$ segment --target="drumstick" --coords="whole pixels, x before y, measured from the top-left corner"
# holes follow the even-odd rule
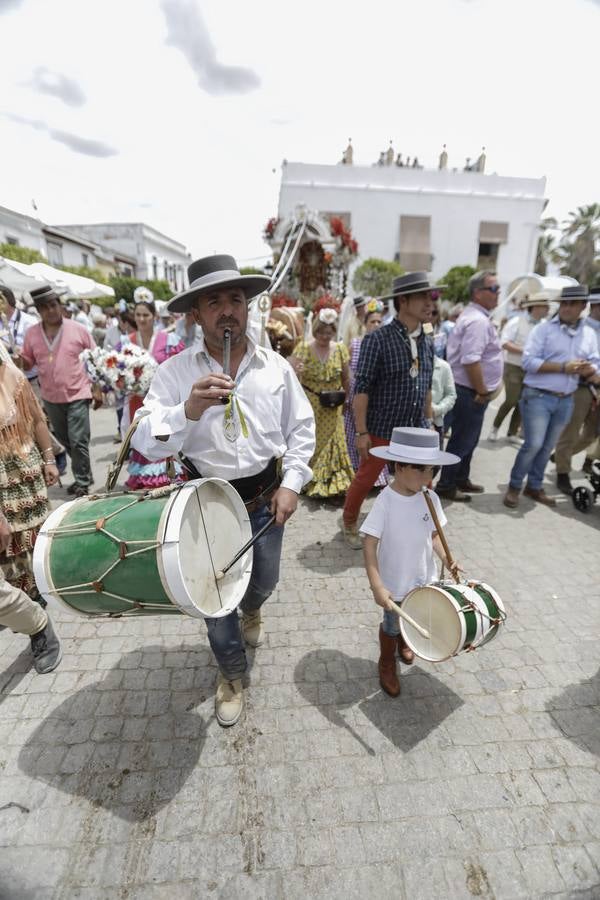
[[[224,330],[223,341],[223,374],[230,377],[231,345],[231,329],[227,328]],[[221,397],[221,404],[227,404],[229,401],[229,397]]]
[[[460,577],[455,568],[453,572],[454,562],[451,553],[432,501],[427,488],[423,486],[422,490],[431,516],[445,552],[447,561],[448,567],[456,583],[460,583]]]
[[[394,601],[396,608],[395,610],[399,616],[418,632],[423,637],[429,640],[431,639],[430,633],[418,623],[398,605],[396,601]]]
[[[216,580],[221,580],[226,573],[275,522],[276,516],[273,514],[266,524],[247,541],[245,545],[241,548],[227,565],[215,575]]]

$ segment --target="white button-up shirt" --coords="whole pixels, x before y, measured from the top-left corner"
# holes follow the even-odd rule
[[[298,492],[313,478],[309,464],[315,450],[315,422],[311,406],[292,368],[283,357],[271,350],[258,346],[248,337],[248,350],[240,364],[235,381],[233,411],[239,427],[238,403],[247,426],[248,438],[240,432],[234,441],[227,439],[224,429],[225,405],[210,406],[196,422],[186,418],[184,406],[194,383],[208,375],[222,372],[222,366],[209,355],[202,337],[202,342],[166,360],[157,370],[139,415],[143,417],[132,439],[132,446],[149,459],[160,459],[181,452],[191,460],[203,477],[218,477],[229,480],[252,476],[263,471],[273,457],[282,458],[282,486]]]

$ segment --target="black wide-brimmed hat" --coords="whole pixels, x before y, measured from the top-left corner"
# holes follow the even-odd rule
[[[428,292],[436,290],[440,291],[447,287],[445,284],[432,284],[428,273],[424,272],[413,272],[394,278],[392,286],[392,293],[376,299],[385,300],[392,299],[398,296],[407,295],[415,293]]]
[[[271,282],[269,277],[262,275],[242,275],[234,258],[228,255],[213,255],[192,262],[188,268],[189,288],[175,296],[168,304],[169,312],[186,312],[191,309],[196,298],[215,289],[240,288],[248,300],[252,298],[263,291],[267,290]]]
[[[43,305],[54,300],[61,302],[60,298],[61,294],[53,287],[49,284],[45,284],[41,286],[31,289],[29,292],[31,299],[35,306]]]
[[[588,302],[591,304],[596,304],[600,303],[600,285],[596,285],[589,289]]]
[[[563,287],[558,301],[571,300],[575,300],[585,302],[588,300],[588,289],[587,285],[577,284]]]

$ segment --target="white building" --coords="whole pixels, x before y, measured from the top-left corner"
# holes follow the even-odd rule
[[[184,245],[143,223],[100,223],[92,224],[62,225],[57,227],[64,231],[87,237],[93,241],[135,260],[135,275],[139,280],[160,279],[168,282],[173,291],[178,291],[187,286],[187,267],[191,261],[191,256]]]
[[[45,238],[42,230],[43,224],[40,220],[28,215],[22,214],[13,210],[0,206],[0,244],[8,244],[33,249],[45,255],[46,253]]]
[[[463,265],[495,269],[503,286],[520,273],[533,270],[539,234],[538,225],[545,206],[545,178],[515,178],[474,171],[412,168],[393,165],[317,165],[292,162],[283,162],[278,214],[282,218],[289,216],[299,203],[317,211],[340,216],[350,228],[359,245],[359,263],[370,257],[399,261],[406,270],[427,270],[439,279],[451,266]]]

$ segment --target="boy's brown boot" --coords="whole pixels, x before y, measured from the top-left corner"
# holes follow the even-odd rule
[[[385,692],[394,698],[399,695],[401,690],[397,672],[396,658],[397,638],[386,634],[380,625],[379,635],[380,645],[380,656],[378,664],[380,685]]]
[[[409,647],[400,633],[397,637],[397,645],[400,658],[405,665],[411,665],[414,661],[414,653]]]

